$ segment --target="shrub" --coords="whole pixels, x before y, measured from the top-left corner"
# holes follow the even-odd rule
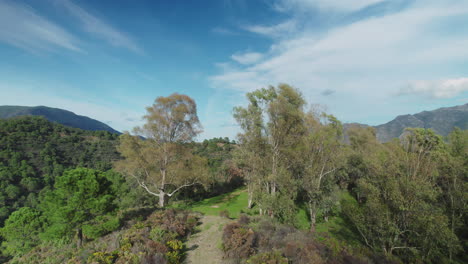
[[[253,256],[246,262],[249,264],[288,264],[288,259],[282,256],[278,251],[273,251],[275,252],[269,252],[258,254],[254,256]],[[315,264],[315,262],[311,262],[309,263],[314,263]]]
[[[104,252],[96,252],[91,255],[88,259],[88,263],[94,263],[96,262],[100,264],[111,264],[115,262],[115,261],[118,257],[118,252],[114,252],[116,251],[110,253]]]
[[[241,214],[238,220],[238,223],[242,225],[248,225],[250,222],[250,220],[248,216],[244,214]]]
[[[243,226],[236,222],[225,226],[223,236],[223,246],[225,253],[225,258],[247,258],[255,253],[256,235],[252,229]]]
[[[83,225],[83,232],[84,236],[88,238],[95,239],[100,237],[117,229],[121,226],[120,218],[116,216],[112,216],[108,215],[106,216],[102,216],[96,217],[92,223]]]

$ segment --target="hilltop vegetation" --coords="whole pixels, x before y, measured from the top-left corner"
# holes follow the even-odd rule
[[[0,106],[0,118],[5,119],[23,116],[41,116],[52,122],[55,122],[63,125],[81,129],[85,130],[96,131],[106,131],[111,133],[115,133],[119,134],[120,133],[109,126],[101,122],[91,118],[84,116],[77,115],[72,112],[66,110],[55,108],[43,106],[30,107],[26,106]]]
[[[380,144],[372,127],[355,127],[348,128],[346,145],[342,125],[337,118],[324,112],[311,110],[298,90],[285,84],[247,93],[248,105],[234,109],[234,117],[242,128],[236,142],[223,137],[194,143],[195,137],[201,130],[195,102],[189,96],[177,94],[157,98],[152,106],[148,107],[144,125],[120,136],[106,132],[93,132],[70,128],[34,116],[0,121],[0,173],[2,188],[1,199],[3,214],[0,231],[3,260],[13,263],[182,263],[188,250],[184,244],[193,232],[204,232],[196,228],[202,214],[225,217],[229,223],[219,231],[221,244],[215,246],[224,253],[224,262],[232,263],[465,263],[467,249],[468,169],[468,131],[456,128],[444,139],[428,128],[408,128],[402,137]]]
[[[6,219],[11,212],[24,206],[33,207],[37,206],[40,191],[53,186],[56,177],[62,175],[67,168],[84,167],[106,171],[112,168],[112,162],[120,158],[115,148],[117,143],[118,135],[103,131],[92,132],[68,127],[58,124],[52,123],[41,117],[24,117],[11,119],[0,119],[0,212],[0,225]]]

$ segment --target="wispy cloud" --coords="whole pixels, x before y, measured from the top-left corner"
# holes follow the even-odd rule
[[[276,3],[275,7],[279,10],[283,11],[287,11],[293,9],[308,9],[313,8],[325,10],[342,11],[347,12],[351,11],[355,11],[380,2],[382,2],[385,0],[281,0]]]
[[[81,51],[78,44],[79,40],[66,30],[58,25],[39,15],[32,7],[15,2],[6,0],[0,0],[0,41],[16,47],[24,49],[31,52],[48,51],[53,51],[57,48],[71,50],[77,52]]]
[[[81,7],[69,0],[62,0],[58,2],[61,3],[71,15],[80,21],[82,26],[84,30],[97,37],[106,41],[110,44],[116,47],[122,47],[130,50],[136,53],[140,54],[144,53],[143,49],[129,36],[113,27],[109,24],[105,22],[101,19],[87,11]]]
[[[242,92],[254,90],[271,84],[288,83],[301,89],[308,100],[315,100],[321,97],[321,103],[329,105],[331,110],[341,118],[355,120],[358,116],[367,117],[376,113],[369,113],[368,109],[377,107],[387,112],[396,112],[390,100],[397,100],[394,95],[406,84],[413,80],[448,79],[454,74],[450,71],[463,61],[468,60],[468,37],[467,32],[456,28],[468,28],[468,21],[459,18],[468,16],[468,1],[420,1],[416,0],[405,8],[376,16],[366,16],[343,25],[332,27],[319,34],[314,33],[309,24],[303,24],[310,28],[300,28],[291,38],[276,38],[268,51],[263,53],[263,59],[250,65],[237,65],[223,68],[222,72],[210,78],[212,86],[217,89],[227,89]],[[443,92],[433,93],[437,97],[450,97],[466,91],[464,85],[444,84]],[[425,84],[418,88],[405,91],[435,91],[436,84]],[[258,34],[267,34],[277,31],[259,26],[253,27]],[[321,96],[327,90],[336,91],[334,96]],[[275,26],[281,28],[285,27],[281,23]],[[419,106],[422,102],[413,102]],[[349,112],[350,107],[357,108]],[[356,102],[350,106],[350,101]]]
[[[263,54],[256,52],[244,52],[242,53],[237,53],[232,55],[231,58],[235,61],[241,64],[245,64],[246,65],[255,63],[259,61],[263,56]]]
[[[273,37],[273,38],[289,36],[291,33],[295,32],[297,28],[297,24],[295,20],[291,19],[286,21],[279,24],[266,26],[267,25],[253,25],[245,26],[244,29],[253,33],[255,33],[263,35],[269,37]]]
[[[409,83],[406,87],[402,88],[399,92],[400,95],[422,95],[431,97],[436,98],[450,98],[460,94],[463,92],[468,91],[468,78],[460,78],[441,80],[432,81],[424,80],[413,81]]]

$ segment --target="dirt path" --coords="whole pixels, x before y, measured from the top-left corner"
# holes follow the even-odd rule
[[[200,221],[203,223],[198,227],[200,231],[190,237],[187,246],[188,250],[187,255],[186,264],[218,264],[223,263],[222,257],[223,253],[220,248],[221,248],[223,228],[226,223],[231,222],[228,219],[217,216],[204,216]]]

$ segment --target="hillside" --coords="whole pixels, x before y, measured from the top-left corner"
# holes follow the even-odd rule
[[[454,127],[458,127],[464,130],[468,128],[468,104],[458,106],[441,108],[431,111],[425,111],[412,115],[411,114],[398,116],[390,122],[376,126],[378,140],[382,142],[387,142],[394,138],[398,137],[402,134],[404,129],[408,127],[414,127],[432,129],[439,134],[443,136],[447,136],[452,131]]]
[[[53,108],[44,106],[29,107],[25,106],[0,106],[0,118],[11,118],[21,116],[42,116],[50,121],[59,123],[63,125],[81,129],[85,130],[96,131],[107,131],[113,133],[120,133],[109,126],[101,122],[91,118],[85,116],[77,115],[73,112],[57,108]]]
[[[24,206],[36,207],[41,189],[53,186],[55,177],[61,175],[66,169],[80,167],[92,168],[104,171],[111,169],[112,163],[120,158],[116,148],[118,135],[103,131],[89,131],[65,126],[48,121],[44,117],[26,116],[21,118],[7,119],[0,119],[0,227],[10,213]]]
[[[412,115],[410,114],[397,116],[396,118],[384,124],[374,126],[377,134],[377,139],[381,142],[387,142],[394,138],[398,138],[403,133],[405,128],[422,128],[431,129],[443,136],[447,136],[452,131],[454,127],[458,127],[464,130],[468,129],[468,104],[458,106],[441,108],[430,111],[425,111]],[[345,141],[347,138],[347,131],[351,126],[366,127],[369,125],[354,123],[348,123],[344,125]]]

